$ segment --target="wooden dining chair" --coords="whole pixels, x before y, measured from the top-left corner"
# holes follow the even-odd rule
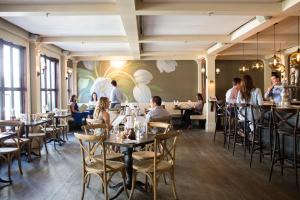
[[[47,119],[49,120],[48,124],[47,122],[45,127],[42,127],[41,125],[41,130],[46,133],[46,137],[51,139],[49,140],[52,141],[53,141],[54,147],[56,150],[56,142],[58,142],[58,138],[59,138],[62,132],[62,129],[58,127],[56,127],[55,123],[55,119],[54,117],[55,113],[42,113],[41,116],[41,118]]]
[[[0,123],[0,127],[4,129],[7,127],[9,127],[12,129],[9,131],[15,131],[15,135],[14,133],[12,139],[15,143],[15,146],[13,147],[7,147],[6,145],[0,144],[0,158],[3,158],[8,164],[8,176],[10,184],[12,183],[11,174],[11,166],[13,157],[15,156],[18,161],[19,172],[22,176],[23,172],[22,173],[21,157],[21,145],[20,135],[24,125],[22,122],[18,121],[5,120],[1,120]]]
[[[152,159],[140,161],[135,161],[133,165],[133,170],[132,189],[130,194],[129,199],[132,199],[134,191],[136,180],[138,174],[142,174],[146,175],[149,179],[153,187],[153,199],[156,200],[157,198],[157,186],[159,178],[167,172],[169,172],[172,184],[171,184],[173,192],[174,199],[178,199],[177,196],[175,182],[175,153],[178,136],[182,133],[178,131],[171,131],[164,134],[159,134],[155,136],[154,143],[154,158]]]
[[[90,125],[86,125],[82,126],[82,129],[86,135],[102,135],[106,138],[108,135],[108,129],[106,124],[88,124]],[[107,147],[106,158],[109,160],[115,160],[123,162],[124,158],[124,155],[118,151],[120,150],[114,146],[110,145],[108,146]],[[101,158],[102,156],[101,154],[99,155],[95,155],[96,160],[98,158],[102,159]]]
[[[29,138],[21,137],[21,132],[20,130],[16,136],[17,137],[10,138],[2,142],[5,147],[12,147],[19,148],[20,150],[20,151],[25,148],[26,148],[27,158],[28,162],[32,161],[31,160],[31,153],[32,149],[31,148],[31,140]],[[11,124],[12,127],[17,125],[13,125],[15,122],[12,120],[4,120],[3,123]],[[17,121],[16,123],[22,123]],[[7,126],[9,126],[8,124]]]
[[[93,135],[81,134],[75,133],[75,137],[78,139],[80,146],[82,158],[82,163],[83,183],[81,199],[84,199],[85,188],[89,186],[90,180],[91,175],[96,175],[101,179],[102,183],[102,189],[104,193],[105,199],[108,200],[108,184],[114,174],[120,172],[123,179],[123,183],[127,197],[128,194],[125,183],[125,165],[121,162],[108,160],[106,157],[106,146],[104,143],[105,139],[105,135]],[[99,149],[101,152],[101,158],[95,158],[95,154]]]
[[[152,145],[150,144],[151,145],[146,145],[142,150],[135,152],[134,151],[132,155],[133,159],[138,160],[145,160],[154,158],[154,152],[153,143]],[[154,128],[159,129],[159,132],[157,133],[163,133],[163,134],[167,133],[170,129],[171,128],[171,124],[162,122],[148,122],[148,130]]]

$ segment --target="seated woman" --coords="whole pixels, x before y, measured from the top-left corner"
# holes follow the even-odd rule
[[[192,126],[192,125],[190,117],[192,115],[201,115],[202,113],[204,102],[203,98],[201,93],[197,93],[196,97],[197,99],[197,101],[194,107],[195,108],[189,109],[191,110],[186,110],[183,116],[183,120],[185,124],[188,128],[189,130]]]
[[[91,100],[89,102],[89,107],[87,111],[88,111],[90,116],[92,117],[94,112],[94,110],[97,104],[98,99],[97,94],[96,92],[93,92],[91,96]]]
[[[110,131],[111,128],[110,117],[110,116],[108,112],[107,111],[108,108],[110,103],[108,98],[106,97],[101,97],[99,101],[98,101],[94,112],[93,119],[93,123],[105,123]]]
[[[236,103],[239,104],[261,105],[263,105],[263,99],[262,94],[260,89],[255,87],[252,80],[251,76],[247,75],[244,75],[243,79],[242,79],[240,91],[238,93]],[[252,133],[254,128],[252,124],[250,122],[246,128],[247,132],[249,132],[249,137],[251,137],[251,133]],[[253,112],[255,120],[257,120],[260,116],[260,112],[258,109],[254,109]],[[247,109],[247,119],[250,121],[254,121],[254,119],[252,119],[252,115],[251,111]],[[240,110],[239,119],[243,121],[245,117],[243,116],[245,112],[245,110]]]
[[[79,112],[79,108],[77,102],[77,97],[76,95],[72,95],[70,101],[71,105],[70,106],[71,113],[73,118],[74,118],[74,120],[77,125],[81,125],[83,124],[82,120],[85,118],[87,118],[89,114],[88,112]]]

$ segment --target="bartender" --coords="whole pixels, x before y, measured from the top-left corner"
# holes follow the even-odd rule
[[[281,93],[283,88],[281,86],[280,76],[278,74],[274,73],[272,73],[271,80],[271,84],[272,84],[267,90],[264,96],[265,98],[269,100],[273,99],[273,101],[277,104],[279,104],[281,101]],[[280,86],[278,87],[274,87],[276,86]]]

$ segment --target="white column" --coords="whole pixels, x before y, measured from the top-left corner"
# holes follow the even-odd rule
[[[30,94],[29,99],[31,106],[31,110],[28,112],[32,113],[36,113],[41,112],[41,103],[40,82],[40,75],[41,71],[40,60],[40,44],[38,41],[39,37],[36,35],[32,35],[30,38],[29,49],[30,55],[29,59],[30,67],[30,74],[27,75],[30,76],[30,89],[29,87]]]
[[[201,60],[199,59],[196,60],[198,68],[197,69],[197,92],[203,94],[202,87],[202,78],[201,67],[202,69]]]
[[[69,53],[68,51],[63,51],[62,53],[61,60],[60,79],[61,83],[61,87],[59,91],[60,103],[60,108],[64,108],[63,109],[67,108],[68,98],[67,86],[67,82],[68,80],[66,79],[67,71],[67,64]]]
[[[72,72],[72,80],[73,78],[72,85],[72,90],[73,94],[77,95],[77,67],[78,61],[76,60],[72,60],[73,67]]]
[[[214,55],[209,55],[205,57],[206,63],[206,77],[207,75],[206,82],[206,131],[209,132],[213,132],[215,129],[215,109],[211,110],[211,104],[209,101],[210,97],[215,97],[215,60],[216,56]]]

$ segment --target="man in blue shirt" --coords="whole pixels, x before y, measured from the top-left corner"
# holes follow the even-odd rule
[[[113,79],[111,83],[113,87],[113,88],[111,92],[110,98],[111,104],[110,103],[110,108],[114,108],[122,106],[121,105],[122,100],[123,102],[124,97],[122,93],[117,86],[117,82],[114,80]]]
[[[281,86],[280,77],[278,74],[272,74],[271,78],[272,86],[269,87],[264,96],[265,98],[271,100],[269,99],[273,99],[273,101],[277,104],[279,104],[281,101],[281,93],[283,88],[281,87],[280,86]],[[279,87],[276,87],[274,86],[278,86]]]

